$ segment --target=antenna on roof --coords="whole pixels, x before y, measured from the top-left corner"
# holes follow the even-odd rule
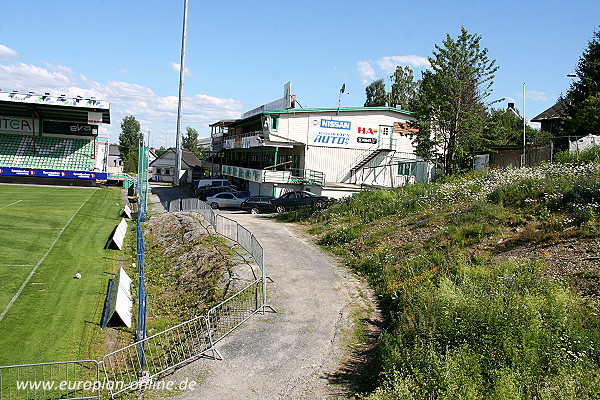
[[[338,106],[336,114],[337,115],[339,114],[339,110],[341,105],[341,98],[342,94],[344,94],[346,89],[346,85],[347,84],[343,83],[341,88],[340,89],[338,99]]]

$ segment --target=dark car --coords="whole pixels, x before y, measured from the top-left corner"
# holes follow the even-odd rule
[[[275,198],[272,196],[252,196],[245,200],[241,205],[242,210],[249,212],[253,214],[257,214],[265,212],[271,212],[271,202]]]
[[[288,210],[308,206],[315,206],[319,208],[325,207],[333,202],[332,198],[325,196],[319,196],[313,193],[304,191],[292,191],[284,194],[278,198],[271,201],[271,209],[279,213],[282,213]]]

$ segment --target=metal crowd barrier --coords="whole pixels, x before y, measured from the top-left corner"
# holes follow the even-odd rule
[[[212,308],[208,311],[207,316],[208,324],[214,345],[243,323],[254,314],[263,310],[263,291],[262,279],[258,279],[253,282],[226,300]]]
[[[264,266],[264,250],[254,235],[244,227],[235,221],[220,214],[216,214],[212,208],[207,203],[203,202],[196,198],[189,198],[185,199],[179,199],[163,203],[163,208],[168,212],[190,212],[199,213],[212,226],[216,233],[225,237],[237,243],[249,253],[257,264],[261,271],[262,287],[262,310],[269,307],[272,311],[272,307],[267,304],[266,273]]]
[[[151,383],[152,379],[211,352],[213,358],[222,358],[215,345],[254,314],[267,308],[266,281],[263,249],[252,233],[231,219],[215,213],[207,204],[196,199],[183,199],[164,204],[168,212],[186,211],[201,214],[217,233],[237,243],[251,255],[261,270],[262,276],[202,315],[146,338],[104,356],[101,361],[89,360],[5,366],[0,367],[0,400],[69,399],[73,400],[100,399],[105,395],[112,397],[127,390],[142,389]]]
[[[215,232],[237,243],[245,249],[254,259],[262,271],[264,271],[264,252],[263,248],[253,234],[244,227],[235,221],[220,214],[216,214],[212,208],[207,204],[196,198],[174,200],[163,204],[164,209],[168,212],[192,212],[200,214],[213,228]]]
[[[207,323],[207,317],[199,316],[113,352],[103,357],[102,363],[104,367],[105,382],[112,382],[107,388],[112,397],[121,392],[132,389],[143,389],[144,385],[150,383],[152,378],[198,358],[213,347]]]
[[[101,399],[100,363],[95,360],[79,360],[77,361],[40,363],[5,366],[0,366],[0,399],[5,400],[71,399]]]

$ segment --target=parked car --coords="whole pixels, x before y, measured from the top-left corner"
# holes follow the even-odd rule
[[[197,181],[195,181],[195,184],[194,189],[198,189],[204,187],[228,186],[232,186],[231,182],[230,182],[226,179],[201,179]]]
[[[222,192],[206,198],[206,202],[214,209],[223,208],[240,208],[243,201],[249,197],[240,192]]]
[[[257,214],[265,212],[271,212],[271,200],[276,199],[272,196],[253,196],[246,199],[241,205],[242,210],[246,211],[252,214]]]
[[[332,198],[325,196],[319,196],[313,193],[304,191],[292,191],[284,194],[278,198],[271,200],[271,209],[279,213],[282,213],[288,210],[308,206],[315,206],[321,208],[325,207],[333,202]]]
[[[219,186],[217,187],[202,187],[196,190],[195,193],[200,200],[205,201],[207,197],[215,195],[222,192],[235,192],[239,190],[235,187],[229,186]]]

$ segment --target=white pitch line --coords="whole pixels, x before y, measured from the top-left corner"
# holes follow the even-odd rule
[[[71,217],[63,228],[48,250],[40,260],[34,267],[15,295],[13,297],[0,316],[0,321],[2,321],[5,316],[14,303],[20,295],[33,275],[41,264],[49,254],[52,250],[70,223],[77,214],[81,209],[90,199],[97,189],[92,192],[92,194],[85,200]]]
[[[0,267],[33,267],[36,265],[0,265]]]
[[[13,205],[18,203],[23,201],[21,200],[19,200],[17,201],[2,207],[0,207],[0,209],[6,208]]]
[[[49,230],[61,230],[62,228],[43,227],[0,227],[0,229],[32,229]]]

